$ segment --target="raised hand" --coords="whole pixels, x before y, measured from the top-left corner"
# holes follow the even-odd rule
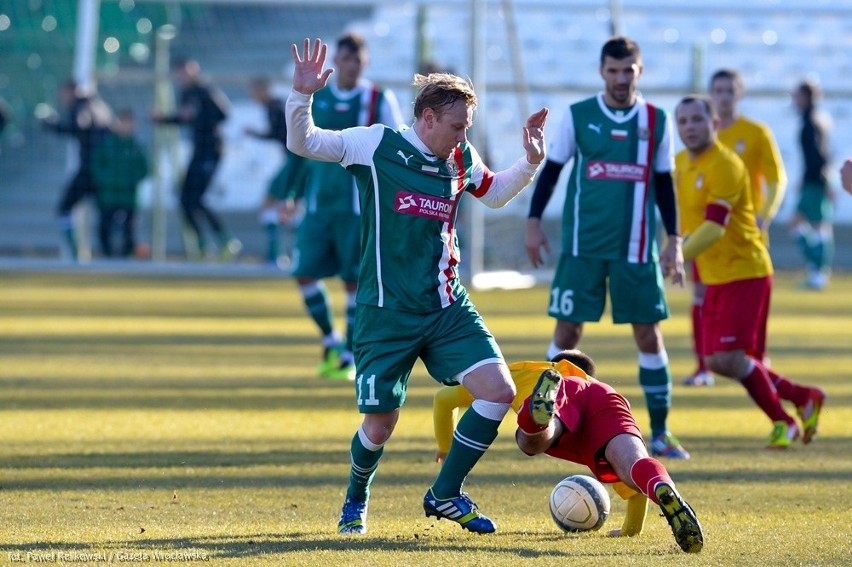
[[[529,116],[524,127],[523,146],[527,154],[527,160],[532,164],[537,164],[544,160],[546,153],[544,134],[544,128],[549,110],[547,108],[543,108]]]
[[[293,89],[303,94],[311,94],[324,87],[333,71],[331,68],[324,69],[328,49],[328,45],[316,38],[312,51],[310,39],[306,38],[303,45],[303,52],[301,57],[296,44],[291,44],[291,50],[294,62],[293,83]]]

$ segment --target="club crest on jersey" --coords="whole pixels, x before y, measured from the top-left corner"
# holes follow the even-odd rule
[[[395,198],[394,209],[398,213],[437,220],[444,222],[448,222],[452,219],[453,207],[454,204],[452,200],[434,196],[413,193],[405,191],[398,191]]]
[[[650,137],[650,130],[647,128],[638,128],[637,130],[637,134],[639,139],[645,141],[649,139]]]
[[[703,174],[700,174],[696,176],[695,183],[695,190],[697,191],[702,189],[703,187],[704,182],[704,178]]]
[[[745,141],[740,139],[736,141],[735,146],[735,152],[738,154],[744,154],[746,149],[746,145]]]
[[[586,172],[586,179],[640,182],[645,179],[645,166],[633,163],[621,162],[591,161],[587,163]]]

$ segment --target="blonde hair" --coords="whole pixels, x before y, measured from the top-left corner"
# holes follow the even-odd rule
[[[423,112],[427,108],[432,108],[439,117],[445,109],[453,104],[458,100],[462,100],[467,106],[475,109],[477,105],[477,98],[472,84],[466,79],[451,73],[431,73],[427,75],[415,74],[412,85],[418,89],[414,104],[414,119],[421,117]]]

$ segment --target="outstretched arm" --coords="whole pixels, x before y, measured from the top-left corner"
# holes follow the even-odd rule
[[[339,162],[344,156],[344,145],[339,132],[321,129],[314,124],[310,111],[313,93],[325,86],[333,70],[324,68],[328,46],[317,39],[312,50],[310,40],[305,38],[301,57],[295,43],[291,47],[294,63],[293,88],[287,100],[286,108],[287,142],[288,149],[298,155],[322,161]]]

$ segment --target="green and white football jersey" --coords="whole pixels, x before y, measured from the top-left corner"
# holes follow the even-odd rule
[[[313,95],[312,114],[316,125],[322,129],[337,130],[358,126],[367,126],[380,123],[396,128],[402,125],[403,121],[397,100],[391,91],[382,89],[363,78],[353,90],[343,91],[331,83]],[[309,160],[307,167],[307,182],[304,195],[305,206],[308,213],[325,213],[356,214],[360,211],[357,192],[351,175],[334,163]],[[342,191],[341,187],[351,186],[351,191]]]
[[[358,303],[412,312],[431,312],[447,307],[467,294],[458,277],[459,251],[456,225],[460,199],[466,191],[481,198],[488,190],[495,175],[483,164],[474,148],[466,143],[458,147],[448,161],[426,155],[413,129],[393,130],[382,125],[376,125],[369,128],[351,128],[341,133],[345,148],[342,165],[355,177],[360,194],[362,255],[357,296]]]
[[[656,201],[653,172],[672,172],[673,164],[672,129],[665,112],[639,98],[631,109],[611,109],[604,103],[603,92],[595,96],[571,105],[553,139],[548,156],[549,160],[564,164],[573,159],[573,166],[568,183],[563,214],[563,252],[571,255],[642,263],[657,260],[656,231]]]

